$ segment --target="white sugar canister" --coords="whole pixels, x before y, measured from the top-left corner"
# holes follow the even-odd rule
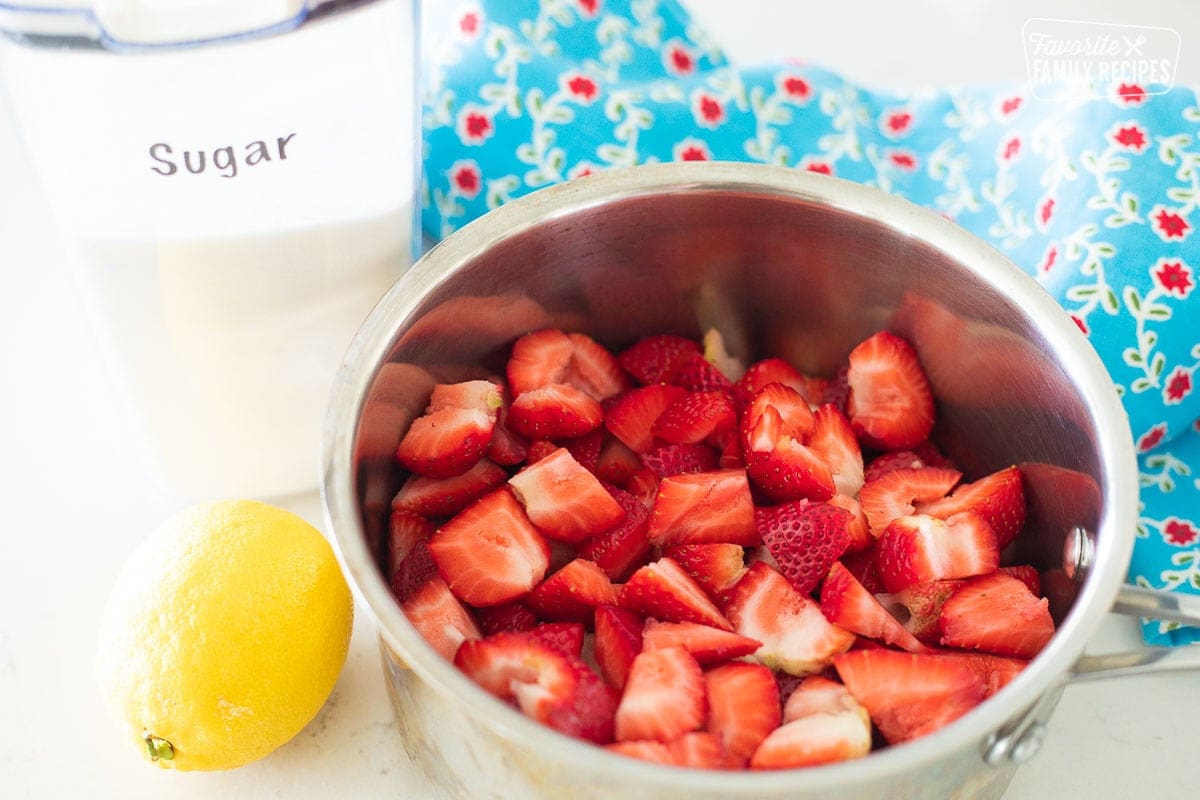
[[[21,0],[0,5],[0,68],[26,147],[50,199],[97,333],[170,489],[183,496],[278,496],[316,487],[321,424],[332,378],[349,341],[370,308],[412,261],[413,197],[419,185],[417,131],[418,0]]]

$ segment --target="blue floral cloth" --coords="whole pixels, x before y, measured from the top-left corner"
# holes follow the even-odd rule
[[[543,186],[604,169],[671,160],[732,160],[770,163],[830,174],[880,188],[938,211],[1000,249],[1036,279],[1060,302],[1104,359],[1130,418],[1140,457],[1142,509],[1130,580],[1141,585],[1200,593],[1200,377],[1200,233],[1200,108],[1195,91],[1118,83],[1101,99],[1051,102],[1034,98],[1025,85],[895,93],[871,91],[821,67],[800,62],[745,68],[730,66],[719,47],[674,0],[487,0],[428,4],[425,38],[423,228],[437,240],[492,208]],[[1200,629],[1149,621],[1143,626],[1147,641],[1166,645],[1200,640]]]

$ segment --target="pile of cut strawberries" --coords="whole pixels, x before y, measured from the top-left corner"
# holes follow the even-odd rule
[[[906,340],[884,330],[859,343],[833,379],[810,377],[776,357],[745,366],[726,354],[718,334],[698,342],[675,335],[651,335],[615,356],[589,336],[546,328],[515,341],[504,378],[438,386],[397,448],[396,459],[408,475],[392,504],[389,577],[406,616],[431,646],[486,690],[551,728],[629,756],[683,767],[781,769],[850,759],[936,730],[961,716],[1010,681],[1049,640],[1055,628],[1033,566],[1003,564],[1001,555],[1022,530],[1026,516],[1022,474],[1015,465],[968,482],[928,439],[935,425],[935,400],[916,352]]]

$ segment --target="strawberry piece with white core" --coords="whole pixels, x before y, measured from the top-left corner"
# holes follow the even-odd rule
[[[462,642],[480,639],[482,634],[469,613],[440,578],[433,577],[400,604],[408,620],[434,650],[448,660],[453,660]]]
[[[820,599],[821,610],[829,621],[856,634],[881,641],[907,651],[917,653],[928,652],[928,648],[913,636],[840,562],[835,562],[821,586]]]
[[[549,566],[550,548],[545,538],[529,520],[521,506],[506,487],[492,492],[465,509],[438,530],[429,541],[429,548],[440,572],[455,595],[473,606],[497,605],[520,597],[542,580]]]
[[[894,450],[910,448],[928,438],[935,422],[933,394],[916,352],[907,340],[886,331],[881,331],[864,340],[851,351],[848,360],[847,382],[849,389],[846,407],[852,428],[862,443],[879,449]]]
[[[604,425],[612,435],[636,453],[644,453],[655,447],[654,425],[665,410],[688,393],[678,386],[652,385],[629,391],[606,404],[604,411]]]
[[[897,592],[911,585],[927,581],[964,578],[987,574],[996,570],[999,564],[999,554],[994,533],[984,520],[972,512],[962,512],[943,521],[924,515],[905,516],[893,521],[879,541],[879,570],[886,589],[890,592]]]
[[[481,458],[475,465],[460,475],[447,478],[432,478],[414,474],[403,485],[392,501],[392,509],[412,512],[428,517],[446,517],[456,514],[472,502],[503,483],[507,478],[507,474],[501,467],[485,458]]]
[[[643,647],[642,634],[644,624],[641,618],[628,610],[612,605],[604,605],[596,609],[594,620],[595,633],[593,651],[600,673],[609,684],[619,690],[623,689],[633,660]]]
[[[878,539],[894,519],[917,513],[917,505],[942,499],[962,477],[958,471],[927,467],[916,469],[895,469],[865,483],[859,493],[858,500],[866,517],[871,534]]]
[[[530,520],[548,537],[567,543],[577,543],[619,524],[625,517],[625,511],[594,475],[577,462],[565,448],[559,449],[509,478],[509,486]]]
[[[573,385],[554,383],[528,391],[518,396],[513,402],[508,412],[507,425],[513,431],[531,440],[553,440],[578,438],[587,434],[599,427],[603,421],[603,412],[599,402]]]
[[[671,558],[681,566],[707,593],[715,602],[723,602],[727,593],[741,578],[746,572],[745,551],[740,545],[721,543],[680,544],[663,549],[663,555]]]
[[[527,604],[540,618],[557,621],[591,623],[597,606],[616,603],[618,594],[608,576],[596,564],[578,557],[570,562],[536,586],[530,593]]]
[[[943,519],[963,511],[973,511],[985,519],[996,534],[998,547],[1002,549],[1015,539],[1026,521],[1026,508],[1022,475],[1019,467],[1011,466],[970,483],[960,485],[947,497],[918,505],[916,511]]]
[[[728,630],[734,629],[731,624],[700,587],[678,564],[668,557],[664,557],[637,570],[620,589],[619,604],[626,609],[643,616],[671,622],[693,622]]]
[[[753,754],[750,763],[751,769],[779,769],[812,766],[863,757],[870,752],[872,740],[870,719],[867,712],[841,684],[819,676],[813,676],[805,679],[789,697],[784,709],[782,726],[770,733]]]
[[[706,714],[705,684],[701,667],[685,649],[676,647],[650,651],[645,649],[634,658],[616,713],[616,737],[618,741],[653,739],[666,742],[703,726]]]
[[[645,624],[643,632],[643,649],[648,650],[664,649],[670,647],[683,647],[702,665],[711,665],[752,654],[761,646],[761,642],[732,632],[692,622],[661,622],[650,618]]]
[[[1055,629],[1048,607],[1048,600],[1035,596],[1023,582],[1001,571],[966,581],[943,605],[939,620],[944,645],[985,651],[999,655],[1031,659],[1050,641]]]
[[[651,542],[663,546],[686,543],[720,542],[751,546],[759,544],[759,536],[755,527],[753,502],[745,473],[739,470],[722,470],[711,472],[672,476],[662,480],[655,498],[648,535]]]
[[[781,723],[781,713],[779,689],[775,676],[768,668],[760,664],[741,662],[731,662],[711,669],[705,675],[706,691],[709,711],[707,729],[717,737],[730,757],[743,765],[771,731],[775,730]]]
[[[432,478],[446,478],[463,474],[482,458],[492,437],[502,399],[500,387],[488,381],[471,381],[457,384],[440,384],[434,388],[425,414],[414,421],[397,447],[396,459],[406,470]]]

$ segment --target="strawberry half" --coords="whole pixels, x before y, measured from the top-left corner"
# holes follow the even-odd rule
[[[746,474],[739,470],[723,470],[711,472],[672,476],[661,480],[654,502],[648,536],[652,543],[664,546],[685,543],[720,542],[751,546],[758,544],[759,539],[754,520],[754,509]]]
[[[651,545],[647,537],[650,513],[648,508],[632,494],[608,485],[607,490],[625,512],[625,517],[618,525],[581,543],[577,555],[596,564],[613,580],[621,580],[634,568],[645,563],[651,551]]]
[[[541,618],[556,621],[592,623],[597,606],[617,603],[617,591],[606,574],[595,564],[580,557],[570,562],[536,586],[531,592],[527,601],[530,608]]]
[[[650,651],[644,650],[634,658],[616,713],[616,737],[619,741],[651,739],[667,742],[685,733],[700,729],[705,721],[706,705],[704,678],[699,664],[685,649],[676,647]]]
[[[598,428],[603,420],[603,412],[599,403],[580,389],[569,384],[549,384],[520,394],[514,401],[509,411],[507,422],[510,429],[531,440],[550,439],[571,439],[583,436]]]
[[[601,428],[579,438],[562,441],[562,445],[578,463],[590,472],[596,474],[605,431]]]
[[[537,617],[526,607],[519,603],[511,602],[493,606],[477,609],[475,615],[479,622],[479,626],[485,636],[503,632],[518,632],[530,630],[538,626]]]
[[[1022,581],[1034,595],[1039,597],[1043,596],[1040,572],[1034,567],[1030,565],[1014,565],[1001,567],[1000,571]]]
[[[690,391],[696,392],[715,391],[728,393],[732,397],[734,390],[732,382],[711,362],[702,354],[696,354],[685,360],[674,375],[671,381],[673,385],[680,386]]]
[[[453,660],[458,649],[463,642],[481,638],[481,632],[469,613],[440,578],[431,578],[400,605],[408,620],[434,650],[448,660]]]
[[[718,469],[719,462],[718,455],[712,448],[702,444],[675,444],[655,447],[642,455],[642,463],[656,474],[660,479],[675,475],[714,471]]]
[[[751,364],[735,384],[735,396],[739,407],[746,407],[761,389],[772,383],[777,383],[792,389],[801,395],[808,402],[814,399],[807,394],[809,387],[809,379],[783,359],[777,358],[768,358]]]
[[[499,407],[503,404],[499,386],[487,381],[470,381],[457,384],[441,384],[434,387],[426,413],[414,421],[397,447],[396,459],[406,470],[432,478],[445,478],[462,474],[482,458],[492,437]]]
[[[700,355],[700,346],[693,340],[677,335],[664,334],[644,338],[621,353],[618,357],[619,364],[638,381],[644,385],[670,383],[679,369],[694,355]]]
[[[890,592],[897,592],[911,585],[927,581],[963,578],[990,573],[998,568],[999,554],[994,533],[983,519],[972,512],[962,512],[944,521],[924,515],[906,516],[893,521],[879,541],[879,570],[886,589]]]
[[[875,592],[876,599],[895,617],[903,622],[904,627],[924,644],[934,646],[940,644],[941,632],[938,622],[943,605],[963,584],[965,580],[932,580],[911,585],[900,591],[893,593]]]
[[[613,605],[602,605],[595,610],[594,625],[595,634],[593,652],[600,673],[610,685],[619,690],[624,688],[634,657],[642,650],[642,633],[644,624],[641,618],[627,610]]]
[[[1000,571],[967,581],[943,605],[939,620],[944,645],[985,651],[999,655],[1031,659],[1051,640],[1055,629],[1048,607],[1048,600],[1035,596],[1022,581]]]
[[[889,743],[904,742],[932,732],[956,720],[983,700],[986,694],[984,682],[975,672],[960,663],[934,655],[919,655],[883,649],[862,649],[840,655],[833,661],[839,676],[854,698],[866,708],[872,720]]]
[[[504,700],[515,701],[521,711],[532,718],[566,734],[602,744],[612,741],[614,718],[617,702],[616,693],[580,660],[534,640],[524,633],[502,633],[488,638],[464,643],[454,658],[455,664],[469,677],[490,693]]]
[[[434,526],[418,513],[393,508],[389,521],[389,538],[387,558],[387,575],[393,575],[417,545],[427,542],[434,532]]]
[[[456,514],[472,502],[503,483],[507,478],[507,474],[501,467],[485,458],[481,458],[475,465],[460,475],[447,478],[432,478],[415,474],[409,477],[393,499],[391,507],[395,510],[406,511],[429,517],[447,517]]]
[[[571,357],[567,374],[567,381],[600,402],[628,390],[631,384],[624,371],[614,356],[600,344],[585,334],[574,332],[567,334],[572,346]]]
[[[641,458],[619,440],[610,435],[606,435],[597,459],[595,473],[601,480],[619,487],[624,486],[643,465]]]
[[[474,606],[497,605],[514,599],[526,593],[542,580],[549,565],[550,550],[547,542],[525,514],[521,506],[505,487],[490,493],[466,508],[438,530],[430,540],[428,546],[439,571],[457,597]]]
[[[684,734],[667,743],[667,747],[676,765],[697,769],[729,769],[741,767],[741,763],[735,763],[716,736],[706,731],[693,731]]]
[[[848,511],[826,503],[815,503],[803,500],[776,506],[756,508],[754,513],[756,526],[764,544],[778,565],[780,571],[798,592],[809,595],[829,571],[830,567],[845,551],[851,540],[847,528],[852,518]]]
[[[886,643],[914,653],[928,652],[928,648],[919,641],[869,592],[854,577],[840,562],[835,562],[821,586],[820,601],[821,610],[829,621],[858,635],[880,640]]]
[[[739,545],[723,543],[680,544],[663,549],[663,555],[671,558],[681,566],[707,593],[714,601],[723,602],[727,592],[739,581],[746,571],[744,548]]]
[[[621,588],[619,595],[619,604],[624,608],[647,617],[674,622],[694,622],[727,630],[734,628],[704,592],[680,566],[670,558],[664,557],[637,570]]]
[[[629,391],[611,401],[604,411],[604,424],[611,434],[636,453],[645,453],[655,445],[653,430],[654,425],[663,412],[686,394],[685,390],[676,386],[652,385]]]
[[[398,601],[403,602],[424,586],[429,579],[438,575],[438,569],[426,541],[419,541],[401,561],[391,576],[390,585],[393,595]]]
[[[826,502],[844,510],[850,515],[850,519],[846,526],[846,530],[850,540],[846,549],[846,553],[860,552],[874,545],[876,540],[871,534],[866,517],[859,502],[855,498],[840,494],[836,494]]]
[[[805,679],[789,697],[784,710],[783,725],[770,733],[753,754],[750,763],[751,769],[781,769],[819,765],[863,757],[869,753],[872,741],[870,720],[867,712],[842,685],[818,676]]]
[[[770,668],[795,675],[805,675],[819,672],[831,663],[835,655],[845,652],[855,640],[853,634],[828,622],[816,602],[794,589],[787,579],[763,562],[755,562],[731,592],[725,611],[738,634],[764,642],[753,657]]]
[[[781,717],[779,689],[774,674],[764,665],[744,662],[731,662],[708,671],[704,676],[709,710],[707,729],[717,737],[731,758],[743,766],[768,734],[779,726]]]
[[[970,483],[960,485],[947,497],[918,505],[917,512],[944,519],[963,511],[972,511],[980,515],[996,533],[998,547],[1002,549],[1015,539],[1026,521],[1026,507],[1021,470],[1014,465]]]
[[[807,443],[815,427],[815,417],[799,392],[781,384],[769,384],[757,393],[743,412],[741,426],[743,453],[747,474],[756,487],[772,500],[782,502],[808,498],[824,501],[834,494],[835,486],[829,465]]]
[[[567,543],[576,543],[611,528],[624,520],[626,512],[594,475],[577,462],[565,448],[561,448],[509,478],[509,486],[530,520],[548,537]]]
[[[894,469],[863,485],[858,498],[872,535],[879,538],[894,519],[916,513],[918,504],[930,502],[943,498],[962,476],[958,471],[927,467],[918,469]]]
[[[568,335],[558,329],[544,329],[526,334],[515,341],[506,367],[508,383],[515,398],[527,392],[555,383],[565,383],[574,347]]]
[[[939,657],[956,661],[976,673],[985,683],[985,696],[990,697],[1016,678],[1028,664],[1029,660],[976,652],[962,652],[940,651]]]
[[[935,421],[933,396],[927,377],[911,344],[902,338],[882,330],[860,343],[850,352],[847,379],[849,392],[846,404],[847,414],[854,431],[862,442],[877,449],[894,450],[909,448],[928,438]]]
[[[653,650],[674,647],[683,647],[702,665],[710,665],[752,654],[761,646],[761,642],[726,630],[690,622],[661,622],[650,618],[645,624],[643,632],[643,650]]]
[[[523,437],[519,436],[510,429],[507,421],[511,406],[511,399],[506,392],[502,392],[502,405],[498,412],[497,419],[493,434],[486,451],[486,457],[496,464],[504,466],[514,466],[522,463],[526,460],[528,444]]]
[[[813,428],[806,441],[808,447],[829,469],[836,493],[851,497],[857,496],[864,483],[864,470],[862,454],[849,422],[837,407],[831,404],[826,404],[817,408],[813,415],[814,423]]]
[[[929,466],[920,456],[909,450],[903,450],[881,454],[866,465],[864,477],[866,482],[873,481],[890,472],[900,469],[916,470]]]
[[[717,391],[702,391],[687,393],[668,406],[656,420],[652,428],[652,434],[672,444],[698,444],[735,427],[736,415],[732,400],[727,392]]]

